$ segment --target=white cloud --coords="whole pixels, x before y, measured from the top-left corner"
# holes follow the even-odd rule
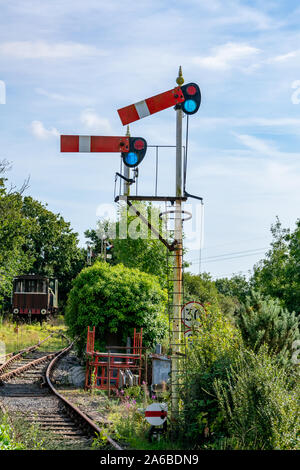
[[[17,41],[15,42],[8,42],[0,43],[0,55],[9,56],[10,58],[31,59],[60,59],[85,57],[95,55],[106,55],[106,53],[93,46],[73,42],[59,43],[50,43],[43,41]]]
[[[299,56],[299,50],[295,50],[285,54],[276,56],[271,58],[266,61],[268,63],[278,63],[287,61],[296,57]]]
[[[245,25],[245,27],[253,29],[253,27],[258,30],[266,30],[279,27],[280,23],[257,9],[247,7],[242,5],[238,2],[233,1],[229,7],[223,3],[224,8],[223,14],[219,16],[216,20],[216,24],[223,25]],[[228,15],[228,11],[232,11],[232,15]]]
[[[224,126],[231,127],[261,127],[272,128],[276,129],[281,128],[283,132],[298,135],[300,134],[300,118],[279,117],[277,118],[253,117],[240,118],[230,117],[223,118],[213,117],[207,118],[203,117],[198,123],[192,124],[194,128],[199,128],[204,126],[208,128],[217,128],[221,126],[224,128]],[[300,88],[300,80],[298,85]]]
[[[278,158],[299,158],[300,154],[295,152],[284,152],[279,150],[276,145],[272,142],[263,140],[256,137],[245,134],[243,135],[236,135],[236,138],[244,145],[254,152],[254,157],[257,153],[262,156]]]
[[[266,142],[264,140],[245,134],[243,135],[237,135],[238,140],[247,147],[261,154],[262,154],[271,156],[278,152],[276,148],[272,143]]]
[[[291,197],[295,197],[295,191],[299,186],[299,162],[294,159],[294,163],[290,162],[283,162],[270,160],[262,157],[254,163],[253,158],[228,157],[228,156],[222,159],[212,157],[212,162],[203,165],[200,169],[195,171],[194,176],[196,178],[203,177],[212,184],[217,185],[223,184],[232,191],[240,191],[242,188],[245,193],[250,194],[254,191],[260,194],[284,194]]]
[[[95,132],[100,132],[106,134],[107,134],[111,133],[112,129],[109,121],[107,118],[103,118],[96,113],[93,109],[86,109],[81,113],[81,117],[80,118],[82,123],[88,131]]]
[[[34,136],[40,139],[46,139],[50,137],[57,137],[60,135],[59,131],[55,128],[46,129],[41,121],[33,121],[31,124],[31,130]]]
[[[79,95],[65,95],[48,91],[40,88],[38,88],[34,91],[40,95],[45,96],[50,99],[56,101],[63,103],[68,103],[80,105],[89,105],[93,103],[94,101],[91,97]]]
[[[235,43],[229,42],[214,49],[214,51],[212,55],[204,57],[195,57],[192,59],[193,63],[202,67],[210,69],[219,70],[225,70],[238,65],[243,64],[245,60],[257,55],[261,51],[258,49],[253,47],[246,44],[240,43]]]

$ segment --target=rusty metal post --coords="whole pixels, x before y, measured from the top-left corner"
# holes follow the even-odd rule
[[[89,360],[87,358],[86,362],[86,366],[85,381],[85,390],[88,390],[89,386],[89,382],[90,370]]]
[[[110,397],[110,348],[108,351],[108,375],[107,373],[108,379],[108,397]]]
[[[174,237],[176,242],[174,261],[173,278],[173,315],[171,324],[172,326],[171,362],[171,421],[176,422],[178,418],[179,408],[179,369],[181,333],[181,313],[182,291],[182,203],[180,198],[182,197],[182,125],[183,113],[180,106],[176,111],[176,195],[177,199],[175,205]],[[183,83],[182,71],[180,66],[179,71],[179,75],[176,81],[180,87]]]
[[[147,348],[145,351],[145,380],[147,386],[148,384],[148,363]]]

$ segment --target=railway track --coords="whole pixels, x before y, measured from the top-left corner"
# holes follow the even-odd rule
[[[27,350],[26,354],[22,353],[18,358],[11,362],[9,357],[9,364],[0,370],[0,401],[4,409],[8,414],[12,423],[17,420],[23,420],[29,424],[36,424],[51,444],[52,448],[75,449],[90,449],[91,445],[96,434],[105,433],[103,429],[99,428],[94,422],[73,404],[59,393],[54,386],[51,379],[52,372],[58,363],[61,357],[69,352],[73,345],[73,343],[60,351],[52,353],[48,353],[35,349]],[[107,436],[107,441],[110,447],[119,450],[123,450],[114,440]]]
[[[27,348],[20,350],[19,351],[10,353],[1,358],[2,360],[4,359],[3,363],[0,364],[0,378],[5,372],[5,371],[11,368],[13,363],[17,361],[22,362],[23,359],[25,355],[33,352],[38,350],[42,344],[43,344],[51,338],[54,334],[54,332],[47,337],[43,340]]]

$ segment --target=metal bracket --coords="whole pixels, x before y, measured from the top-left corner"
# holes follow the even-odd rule
[[[177,242],[175,239],[172,244],[169,244],[151,224],[140,212],[130,201],[126,196],[124,197],[119,197],[118,201],[119,200],[126,200],[127,205],[133,210],[137,217],[139,217],[148,227],[163,244],[167,247],[169,251],[174,251],[176,248]]]
[[[201,197],[189,194],[185,189],[184,191],[184,196],[193,198],[201,201],[202,202],[203,202],[203,198]]]
[[[122,179],[129,183],[130,184],[131,184],[135,183],[135,179],[130,179],[124,176],[118,172],[116,172],[116,176],[118,176]]]

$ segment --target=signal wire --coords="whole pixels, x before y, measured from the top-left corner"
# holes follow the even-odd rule
[[[210,259],[215,258],[227,257],[233,255],[239,255],[241,254],[267,250],[270,247],[259,247],[261,248],[254,249],[242,250],[235,252],[228,252],[223,254],[208,256],[202,259],[206,260]],[[198,258],[196,260],[196,258],[189,261],[196,261],[199,259]]]
[[[237,258],[250,256],[257,255],[265,253],[266,249],[259,249],[255,250],[247,250],[242,252],[230,253],[222,255],[209,257],[207,258],[203,258],[202,261],[209,262],[228,260]],[[196,262],[200,260],[198,259],[195,259],[191,260],[187,260],[187,262],[193,264],[193,262]],[[227,255],[232,255],[231,254],[235,256],[229,256]],[[253,252],[248,252],[251,251]]]
[[[183,171],[184,175],[183,188],[183,192],[185,195],[186,189],[186,183],[187,167],[187,163],[188,145],[189,127],[189,115],[187,115],[186,134],[186,142],[184,156],[184,166]]]

